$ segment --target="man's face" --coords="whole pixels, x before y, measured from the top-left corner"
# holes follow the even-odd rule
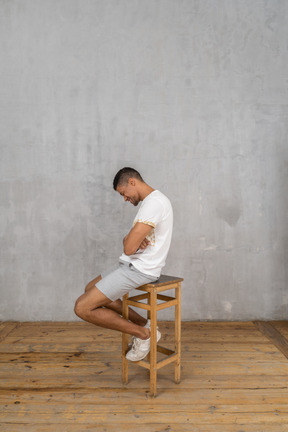
[[[125,186],[125,184],[123,185],[117,186],[117,191],[120,195],[124,197],[124,202],[128,201],[135,206],[136,206],[139,204],[140,198],[139,200],[139,195],[137,192],[135,185],[129,181]]]

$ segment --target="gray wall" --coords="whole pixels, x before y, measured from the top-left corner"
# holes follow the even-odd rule
[[[288,235],[287,224],[288,34],[288,1],[282,0],[173,0],[0,0],[0,33],[1,199],[1,320],[74,320],[73,305],[86,283],[100,272],[116,262],[121,251],[121,240],[129,229],[136,210],[112,190],[112,180],[117,170],[128,164],[138,168],[148,183],[166,193],[173,203],[175,214],[174,236],[165,273],[183,276],[183,320],[207,319],[216,320],[283,319],[287,317],[287,261]],[[159,317],[171,318],[170,310]]]

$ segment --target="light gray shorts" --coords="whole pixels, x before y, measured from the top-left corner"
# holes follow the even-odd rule
[[[98,283],[97,281],[96,287],[107,297],[112,301],[119,299],[124,295],[136,288],[140,286],[145,284],[154,282],[158,280],[158,278],[154,276],[149,275],[142,273],[135,268],[131,263],[125,263],[120,260],[119,266],[101,274],[102,278]]]

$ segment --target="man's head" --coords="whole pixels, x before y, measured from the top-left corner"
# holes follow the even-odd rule
[[[113,182],[113,186],[114,190],[118,192],[123,196],[125,201],[129,201],[135,206],[137,206],[140,200],[140,196],[139,185],[144,184],[144,182],[139,172],[134,169],[129,167],[125,167],[120,170],[116,175]]]

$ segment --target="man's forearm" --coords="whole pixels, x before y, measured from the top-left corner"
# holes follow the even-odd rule
[[[129,232],[123,239],[123,249],[124,253],[128,255],[132,254],[136,252],[138,248],[134,251],[131,251],[131,253],[128,253],[127,250],[127,241],[129,236]]]
[[[146,238],[146,237],[152,229],[149,225],[141,223],[138,222],[123,239],[123,245],[124,253],[127,255],[131,255],[135,253],[139,248],[144,250],[147,246],[149,242]]]
[[[147,246],[150,245],[150,242],[146,237],[139,245],[136,251],[134,252],[136,252],[141,249],[142,250],[146,249]],[[128,236],[128,235],[124,237],[123,242],[123,247],[125,253],[125,243],[126,239]]]

